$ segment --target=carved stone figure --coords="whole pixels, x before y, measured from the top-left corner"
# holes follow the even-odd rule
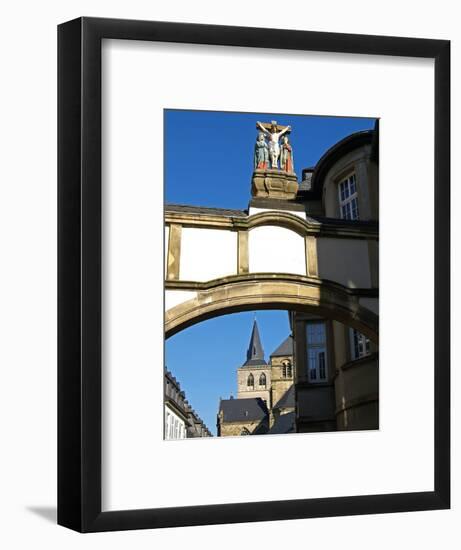
[[[268,165],[269,155],[269,151],[267,143],[263,132],[258,133],[258,138],[255,145],[254,160],[254,169],[267,169]]]
[[[277,121],[271,121],[271,131],[267,130],[260,122],[257,122],[257,126],[268,136],[269,142],[269,151],[271,162],[271,166],[274,170],[278,168],[278,161],[280,153],[279,139],[280,139],[282,135],[291,130],[291,126],[288,126],[279,131],[278,130]]]
[[[294,165],[293,150],[287,135],[285,135],[282,137],[283,142],[281,146],[280,159],[280,169],[288,173],[294,173]]]

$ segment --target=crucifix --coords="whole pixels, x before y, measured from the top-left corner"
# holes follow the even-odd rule
[[[256,128],[263,132],[268,137],[269,141],[269,151],[271,163],[271,167],[274,169],[278,169],[278,161],[280,154],[280,149],[279,140],[283,135],[291,132],[291,126],[282,126],[277,124],[277,121],[271,121],[271,123],[262,123],[258,121],[256,124]]]

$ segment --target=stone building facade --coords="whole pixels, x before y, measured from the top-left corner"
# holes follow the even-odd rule
[[[201,437],[210,437],[213,435],[189,403],[184,392],[176,378],[165,368],[164,377],[164,439],[181,439]]]
[[[237,369],[237,398],[224,399],[220,400],[217,418],[217,436],[256,435],[294,432],[295,428],[295,402],[294,398],[293,341],[291,335],[271,354],[269,362],[265,361],[258,325],[255,319],[247,352],[247,358],[242,367]]]

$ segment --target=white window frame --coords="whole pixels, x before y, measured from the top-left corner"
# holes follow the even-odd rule
[[[371,354],[370,345],[370,339],[355,329],[353,328],[349,328],[349,336],[350,342],[351,356],[353,360],[359,359],[367,356]],[[357,342],[355,341],[357,337]],[[359,349],[362,348],[362,350]]]
[[[327,338],[328,340],[327,331],[327,327],[325,321],[306,322],[306,351],[307,355],[306,359],[307,375],[309,383],[315,384],[328,382],[328,361]],[[319,325],[323,325],[325,337],[323,343],[309,343],[308,331],[308,327],[316,324]],[[324,376],[320,378],[320,366],[318,360],[315,368],[311,369],[310,352],[317,352],[317,360],[322,352],[324,355]],[[313,377],[312,371],[315,371],[315,377]]]
[[[347,220],[360,220],[358,203],[357,182],[355,173],[351,173],[346,177],[341,179],[338,185],[338,193],[340,217]],[[354,205],[355,207],[355,213],[354,210]]]

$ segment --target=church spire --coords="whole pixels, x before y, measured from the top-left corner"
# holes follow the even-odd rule
[[[266,361],[264,359],[264,350],[263,350],[260,338],[258,326],[257,322],[255,318],[251,335],[249,345],[247,352],[247,360],[244,364],[244,366],[255,365],[267,365]]]

